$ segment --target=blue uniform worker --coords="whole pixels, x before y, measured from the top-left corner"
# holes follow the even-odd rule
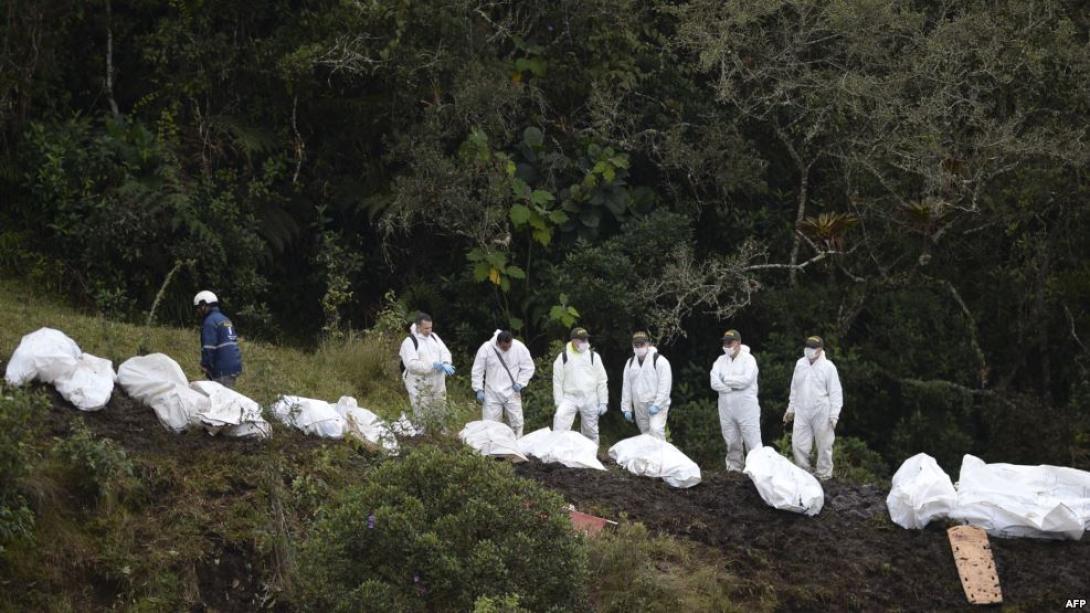
[[[202,319],[201,340],[201,368],[209,378],[233,389],[236,378],[242,371],[242,358],[236,331],[230,319],[220,311],[217,297],[211,292],[206,290],[197,294],[194,299],[194,305]]]

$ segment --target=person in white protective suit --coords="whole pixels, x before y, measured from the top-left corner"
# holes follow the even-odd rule
[[[590,346],[588,332],[583,328],[575,328],[571,334],[570,339],[556,359],[553,366],[553,391],[556,408],[553,426],[553,431],[570,431],[577,413],[580,417],[582,434],[597,444],[599,440],[598,420],[608,409],[608,377],[600,357]]]
[[[444,409],[446,398],[446,377],[454,374],[455,370],[452,364],[451,353],[441,339],[433,330],[433,322],[431,316],[421,312],[417,316],[408,336],[402,343],[399,354],[404,368],[403,379],[409,396],[415,419],[422,422],[426,417],[438,417]]]
[[[475,357],[471,374],[472,387],[476,393],[477,400],[482,403],[482,420],[501,421],[505,411],[510,426],[517,438],[522,436],[524,424],[521,393],[529,383],[535,372],[535,365],[528,348],[508,331],[496,330],[492,338],[481,345]]]
[[[658,352],[656,347],[651,345],[649,335],[645,332],[636,332],[632,338],[634,356],[628,360],[625,367],[622,386],[621,409],[627,421],[636,423],[641,433],[650,435],[661,440],[666,440],[665,429],[670,403],[670,395],[672,387],[672,372],[670,362]]]
[[[748,346],[741,344],[741,337],[737,330],[727,330],[722,339],[723,353],[714,364],[710,373],[711,388],[718,393],[718,408],[722,433],[727,447],[726,465],[727,471],[743,471],[746,453],[762,446],[760,426],[760,409],[758,401],[758,365]]]
[[[791,384],[788,408],[784,416],[784,424],[794,421],[792,436],[793,457],[796,465],[811,472],[810,455],[816,443],[817,457],[815,475],[819,480],[827,480],[833,475],[833,447],[835,439],[835,429],[843,404],[843,392],[836,367],[825,355],[823,340],[815,335],[806,339],[803,357],[796,362]]]

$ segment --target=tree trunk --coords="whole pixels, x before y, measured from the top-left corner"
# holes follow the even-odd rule
[[[114,97],[113,86],[113,76],[114,72],[113,61],[112,11],[111,2],[108,0],[106,2],[107,26],[106,70],[105,77],[105,86],[108,100],[113,116],[116,118],[120,117],[119,108]]]

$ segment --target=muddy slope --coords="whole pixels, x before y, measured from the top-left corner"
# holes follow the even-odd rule
[[[968,609],[943,526],[933,524],[926,530],[905,530],[890,522],[885,506],[886,492],[876,487],[827,482],[825,509],[815,518],[775,510],[765,505],[747,477],[737,474],[711,473],[702,484],[687,490],[670,489],[663,481],[636,477],[611,464],[607,472],[571,469],[532,461],[515,467],[519,474],[556,489],[581,510],[623,521],[625,517],[662,532],[687,538],[721,549],[731,562],[731,570],[743,579],[749,593],[740,596],[757,600],[772,587],[780,610],[892,610],[923,611]],[[1074,542],[991,539],[1006,603],[1030,610],[1062,609],[1066,599],[1090,593],[1090,541]]]

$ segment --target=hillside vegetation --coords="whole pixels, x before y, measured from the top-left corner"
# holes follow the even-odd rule
[[[546,610],[625,610],[630,605],[658,611],[683,601],[697,609],[727,610],[734,583],[715,549],[665,536],[648,540],[641,526],[607,538],[603,549],[592,549],[569,529],[562,498],[514,475],[509,466],[472,455],[450,436],[436,436],[408,445],[399,459],[375,455],[356,442],[313,439],[275,423],[273,439],[265,442],[224,439],[197,432],[175,436],[161,427],[152,411],[116,390],[109,406],[97,413],[79,413],[48,388],[17,390],[0,386],[0,592],[6,595],[0,610],[331,610]],[[245,343],[248,369],[239,389],[267,403],[281,392],[331,399],[353,393],[380,413],[397,416],[403,402],[390,356],[371,356],[391,348],[377,333],[304,352],[263,343]],[[194,330],[121,324],[59,306],[19,283],[4,281],[0,309],[0,368],[25,333],[46,325],[65,331],[87,351],[119,361],[140,351],[163,351],[183,364],[196,355]],[[450,417],[451,428],[472,418],[475,407],[467,404]],[[372,514],[382,541],[366,545],[368,516]],[[587,588],[588,563],[601,581]]]

